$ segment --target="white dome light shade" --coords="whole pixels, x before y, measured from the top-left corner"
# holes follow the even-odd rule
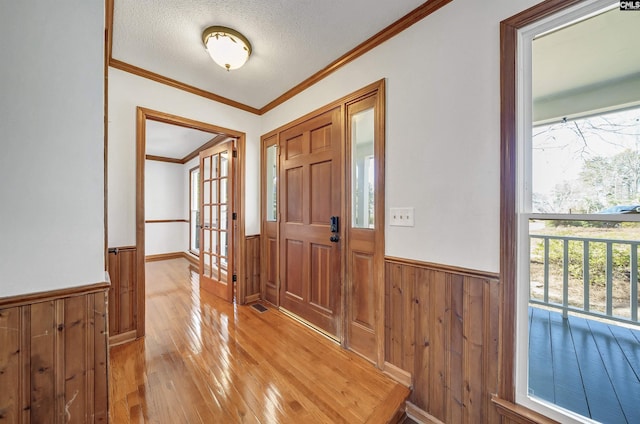
[[[203,32],[202,39],[209,54],[216,63],[227,70],[239,69],[248,59],[251,53],[251,45],[247,39],[240,33],[230,28],[219,26],[213,26],[208,28]]]

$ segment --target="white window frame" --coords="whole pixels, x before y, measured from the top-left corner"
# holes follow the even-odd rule
[[[563,423],[597,423],[588,418],[550,403],[528,396],[528,356],[529,350],[528,341],[529,337],[528,318],[529,294],[529,263],[530,259],[529,244],[529,219],[587,220],[602,220],[601,216],[573,214],[532,214],[532,130],[533,126],[532,115],[532,42],[534,37],[585,18],[613,5],[617,6],[619,2],[610,0],[587,0],[518,30],[517,35],[516,92],[516,195],[517,257],[516,317],[516,340],[515,367],[516,403]],[[640,216],[607,215],[607,221],[640,221]]]

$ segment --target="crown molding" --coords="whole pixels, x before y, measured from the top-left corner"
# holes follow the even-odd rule
[[[207,98],[211,100],[255,114],[260,114],[260,110],[250,106],[198,88],[150,71],[110,57],[109,62],[109,66],[148,79],[200,96]]]
[[[278,106],[322,80],[339,69],[393,37],[433,13],[453,0],[429,0],[382,30],[336,60],[259,109],[173,79],[116,59],[112,57],[113,23],[113,16],[114,0],[107,0],[106,5],[107,46],[108,62],[109,66],[142,77],[221,103],[258,115],[262,115]]]
[[[372,50],[391,38],[433,13],[453,0],[432,0],[424,3],[406,15],[385,28],[374,35],[324,68],[289,90],[260,109],[262,115],[266,113],[310,87],[359,57]]]

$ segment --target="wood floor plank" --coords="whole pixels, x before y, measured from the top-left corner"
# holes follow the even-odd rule
[[[118,423],[150,422],[157,423],[371,423],[385,423],[392,417],[409,394],[408,389],[387,378],[369,363],[271,307],[265,313],[258,313],[254,308],[227,303],[199,290],[196,269],[183,259],[147,263],[146,338],[112,348],[110,358],[111,420]]]

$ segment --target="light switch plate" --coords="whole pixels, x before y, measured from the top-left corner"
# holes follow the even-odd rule
[[[402,208],[390,208],[390,226],[399,226],[414,227],[414,207],[404,207]]]

